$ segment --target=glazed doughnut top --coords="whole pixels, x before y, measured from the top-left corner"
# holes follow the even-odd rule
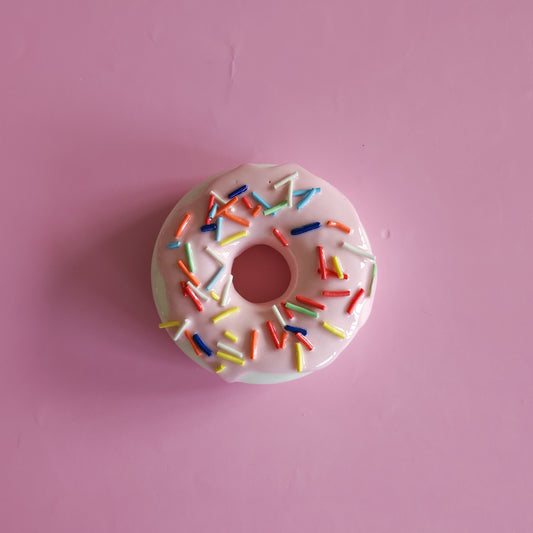
[[[152,277],[154,296],[162,323],[179,347],[200,365],[216,373],[226,381],[265,382],[284,381],[306,375],[331,363],[351,341],[370,313],[376,281],[376,265],[367,236],[350,201],[332,185],[295,164],[273,166],[246,164],[207,180],[191,191],[180,201],[165,221],[156,243],[152,265]],[[285,292],[272,302],[252,303],[243,298],[233,287],[232,265],[235,258],[245,250],[258,244],[270,246],[283,255],[290,271],[290,282]]]

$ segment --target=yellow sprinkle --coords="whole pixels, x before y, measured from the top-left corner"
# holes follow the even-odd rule
[[[212,322],[215,323],[239,311],[239,307],[233,307],[217,315],[212,318]]]
[[[346,336],[345,331],[323,320],[322,324],[325,329],[330,332],[344,339]]]
[[[219,301],[220,297],[213,289],[211,292],[210,290],[210,295],[214,301]]]
[[[302,372],[304,364],[303,355],[303,351],[301,343],[298,342],[294,344],[296,348],[297,370],[298,372]]]
[[[219,242],[219,246],[224,246],[239,239],[247,236],[248,235],[248,231],[244,231],[237,233],[226,238]]]
[[[235,356],[226,353],[221,351],[217,351],[216,355],[224,359],[238,364],[242,366],[243,365],[245,364],[245,361]]]
[[[225,331],[224,334],[225,336],[234,342],[238,342],[238,337],[233,333],[229,331]]]
[[[219,373],[225,369],[227,367],[223,364],[219,364],[215,370],[216,373]]]
[[[332,261],[333,259],[334,266],[339,279],[343,279],[344,277],[342,266],[338,257],[337,256],[333,256]]]
[[[162,323],[159,324],[159,328],[175,327],[180,325],[180,322],[176,321],[172,321],[168,322]]]

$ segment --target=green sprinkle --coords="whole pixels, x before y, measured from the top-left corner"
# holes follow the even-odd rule
[[[193,253],[191,244],[188,242],[187,243],[186,241],[185,246],[189,267],[190,273],[194,273],[195,269]]]
[[[368,298],[371,295],[374,281],[377,269],[376,263],[373,263],[372,272],[370,283],[367,296]]]
[[[262,214],[267,215],[273,214],[280,210],[288,205],[288,201],[286,200],[274,206],[264,210]]]
[[[311,316],[314,318],[318,318],[318,313],[316,312],[301,306],[294,304],[288,301],[285,305],[287,308],[301,313],[306,315]]]

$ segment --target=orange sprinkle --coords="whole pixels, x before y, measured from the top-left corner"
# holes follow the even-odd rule
[[[245,205],[248,209],[253,209],[253,206],[248,197],[242,197],[242,200]]]
[[[227,218],[237,223],[246,227],[250,227],[250,222],[247,220],[239,216],[233,214],[229,212],[224,212],[223,215]]]
[[[196,287],[198,287],[200,284],[199,280],[192,274],[183,262],[184,261],[180,260],[177,263],[178,265]]]
[[[330,220],[326,222],[328,226],[337,228],[346,233],[350,234],[353,230],[349,227],[339,222]]]
[[[188,330],[185,330],[185,334],[187,338],[192,346],[197,356],[200,356],[201,354],[200,350],[198,348],[193,340],[192,336]]]
[[[252,216],[255,217],[260,213],[262,209],[261,205],[257,205],[252,212]]]
[[[190,213],[186,213],[179,226],[175,234],[175,238],[178,239],[181,235],[189,223],[192,218],[192,214]]]
[[[251,359],[255,359],[257,354],[258,338],[258,331],[256,330],[252,330],[251,339],[251,344],[250,357]]]
[[[293,319],[295,315],[293,314],[291,310],[286,307],[286,302],[281,302],[283,308],[285,313],[286,313],[287,317],[291,320]]]
[[[276,237],[283,245],[284,247],[289,246],[289,243],[280,231],[276,228],[274,228],[273,231],[273,233]]]
[[[235,197],[230,200],[223,206],[214,214],[213,218],[216,218],[232,207],[238,200],[240,198],[236,197]]]
[[[285,349],[286,342],[288,337],[288,333],[289,332],[285,331],[282,333],[282,337],[280,342],[282,350],[284,347]]]

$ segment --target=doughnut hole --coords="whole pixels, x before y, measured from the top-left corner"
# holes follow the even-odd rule
[[[286,292],[291,280],[291,270],[283,255],[269,245],[259,244],[248,248],[235,258],[232,265],[233,285],[236,291],[246,300],[253,303],[265,303],[279,298]]]

